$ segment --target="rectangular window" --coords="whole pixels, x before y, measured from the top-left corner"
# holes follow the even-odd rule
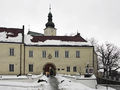
[[[46,51],[42,51],[42,57],[45,58],[46,58]]]
[[[65,58],[69,58],[69,51],[65,51]]]
[[[14,56],[14,48],[10,48],[9,51],[10,49],[9,54],[10,52],[10,56]]]
[[[29,52],[29,57],[33,57],[33,51],[31,49]]]
[[[76,51],[76,58],[80,58],[80,51]]]
[[[73,72],[77,72],[77,67],[75,65],[73,68]]]
[[[70,67],[67,67],[67,72],[70,72]]]
[[[9,70],[10,72],[14,72],[14,64],[9,64]]]
[[[29,72],[33,72],[33,64],[29,64]]]
[[[58,58],[59,56],[59,52],[57,51],[55,51],[55,57]]]

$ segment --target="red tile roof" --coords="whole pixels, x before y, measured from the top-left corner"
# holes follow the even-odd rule
[[[20,33],[24,34],[24,30],[22,29],[14,28],[10,28],[0,27],[0,32],[7,32],[7,37],[14,37],[18,36],[19,32]],[[9,34],[10,33],[12,34]]]
[[[56,40],[67,41],[80,42],[88,42],[83,38],[81,37],[79,33],[77,35],[73,36],[32,36],[34,37],[30,40],[33,42],[40,42],[38,41],[42,42],[41,41],[43,42],[47,40]],[[19,33],[22,33],[23,36],[24,32],[24,26],[23,29],[13,28],[6,28],[0,27],[0,32],[5,32],[3,31],[7,32],[7,37],[14,37],[18,36]],[[11,33],[13,34],[8,34]]]
[[[42,41],[43,42],[47,40],[56,40],[67,41],[80,42],[88,42],[80,36],[76,35],[77,36],[33,36],[33,39],[30,41],[35,42]]]

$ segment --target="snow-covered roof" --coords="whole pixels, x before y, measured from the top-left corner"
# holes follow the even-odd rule
[[[77,35],[73,36],[37,36],[31,35],[27,34],[29,35],[25,35],[24,34],[24,27],[23,29],[9,28],[0,28],[0,42],[16,42],[14,43],[18,42],[22,43],[23,39],[24,38],[24,42],[26,45],[50,45],[65,46],[91,46],[91,44],[87,42],[84,38],[81,37],[79,33]],[[24,37],[22,36],[24,35],[26,37]]]
[[[43,42],[47,40],[56,40],[65,41],[78,42],[88,42],[83,38],[81,37],[79,33],[76,34],[78,35],[72,36],[36,36],[30,35],[34,37],[30,40],[33,42],[40,42],[38,41]]]
[[[0,42],[17,42],[21,43],[22,41],[23,36],[24,32],[24,30],[23,29],[9,28],[0,28]]]
[[[91,46],[91,44],[85,41],[85,42],[78,41],[80,42],[76,41],[78,42],[74,41],[69,41],[55,40],[54,39],[48,40],[50,39],[43,41],[39,41],[35,42],[31,41],[35,38],[34,37],[30,35],[26,35],[25,38],[25,44],[28,45],[62,45],[75,46]],[[39,37],[40,39],[45,37],[46,36],[41,36]],[[53,37],[54,37],[54,36],[53,35]]]
[[[33,36],[44,36],[44,34],[36,32],[30,31],[29,30],[27,34]]]
[[[8,37],[7,39],[7,32],[0,32],[0,41],[5,42],[22,42],[22,35],[23,34],[19,33],[18,36],[14,37]]]

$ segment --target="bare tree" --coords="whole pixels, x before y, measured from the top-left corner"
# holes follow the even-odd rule
[[[106,43],[108,44],[100,45],[98,46],[96,51],[97,51],[98,56],[98,60],[100,64],[102,64],[103,67],[102,67],[104,70],[104,75],[108,75],[111,71],[111,69],[115,68],[113,69],[116,70],[119,68],[120,52],[119,49],[115,46],[112,44]]]
[[[112,69],[116,70],[120,68],[120,63],[119,65],[120,61],[120,49],[114,45],[109,43],[101,44],[103,45],[98,44],[98,41],[96,39],[92,38],[91,39],[87,39],[90,44],[91,42],[91,45],[93,45],[98,56],[98,60],[97,64],[98,62],[98,67],[102,69],[104,69],[104,76],[107,75],[109,75],[111,73],[111,69],[114,70]]]
[[[98,41],[94,38],[93,37],[89,39],[87,39],[91,44],[92,45],[94,46],[97,45]]]
[[[96,52],[98,45],[99,47],[98,41],[94,38],[93,37],[89,39],[86,40],[93,46],[94,46]]]

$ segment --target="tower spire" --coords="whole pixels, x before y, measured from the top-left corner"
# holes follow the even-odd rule
[[[46,28],[44,30],[44,35],[47,36],[56,36],[56,30],[58,29],[55,28],[55,24],[53,23],[52,18],[51,8],[51,4],[49,4],[49,8],[48,19],[47,23],[45,24]]]
[[[49,4],[49,12],[51,12],[51,4]]]
[[[51,9],[51,5],[49,5],[49,9],[48,18],[48,22],[46,24],[46,28],[49,27],[50,27],[54,28],[55,26],[53,22],[52,21],[52,16]]]

